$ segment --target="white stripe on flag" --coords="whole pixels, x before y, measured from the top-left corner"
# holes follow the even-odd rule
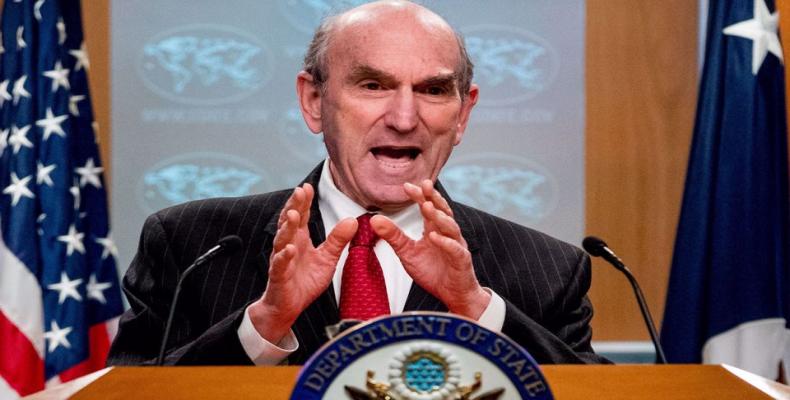
[[[750,321],[710,338],[703,347],[703,363],[712,364],[728,364],[764,377],[770,379],[777,379],[779,370],[778,366],[790,347],[790,330],[786,330],[784,318],[772,318],[762,320]]]
[[[45,382],[45,388],[51,388],[59,385],[62,383],[59,376],[57,375],[56,375],[51,378]]]
[[[1,376],[0,379],[0,400],[8,400],[17,399],[21,396],[12,388],[8,384]]]
[[[41,289],[36,278],[24,264],[6,247],[0,234],[0,309],[6,316],[30,341],[39,355],[43,360],[44,354],[44,348],[43,309]]]
[[[108,337],[111,344],[112,343],[117,333],[120,316],[115,317],[104,322],[106,329],[108,333]]]

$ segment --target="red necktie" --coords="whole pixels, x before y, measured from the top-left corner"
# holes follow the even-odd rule
[[[358,229],[350,244],[348,254],[343,270],[340,297],[340,319],[349,319],[366,320],[382,315],[390,314],[390,311],[385,282],[380,264],[373,250],[375,245],[379,238],[372,229],[370,218],[374,215],[369,213],[357,217]]]

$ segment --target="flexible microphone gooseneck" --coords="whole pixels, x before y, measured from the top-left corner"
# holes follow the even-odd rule
[[[170,333],[178,299],[181,291],[182,284],[192,271],[209,261],[221,255],[230,254],[240,249],[243,245],[242,239],[238,236],[234,235],[229,235],[220,239],[218,243],[195,260],[181,275],[177,283],[173,296],[169,310],[169,314],[166,322],[165,329],[156,363],[157,366],[162,366],[164,361],[164,355],[167,343],[169,339]]]
[[[654,325],[653,320],[640,287],[636,279],[631,272],[622,261],[607,245],[603,240],[594,236],[588,236],[583,240],[582,245],[585,250],[591,255],[597,257],[602,257],[625,275],[629,281],[633,289],[643,317],[656,351],[658,363],[663,364],[667,363],[665,355],[659,341],[657,332]]]

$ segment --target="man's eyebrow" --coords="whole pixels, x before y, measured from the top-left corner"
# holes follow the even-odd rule
[[[345,80],[351,83],[355,83],[364,79],[371,79],[386,83],[397,82],[395,76],[368,65],[361,64],[352,66],[351,71]],[[450,89],[454,88],[458,78],[456,73],[451,73],[439,74],[434,76],[428,77],[417,83],[415,86],[423,87],[430,86],[442,86]]]
[[[352,66],[351,71],[348,75],[346,81],[353,83],[363,79],[372,79],[384,82],[392,82],[396,80],[394,76],[383,71],[377,69],[368,65],[360,65]]]
[[[429,77],[419,82],[416,86],[440,86],[445,87],[450,89],[454,88],[457,81],[457,73],[448,73],[446,74],[440,74],[435,76]]]

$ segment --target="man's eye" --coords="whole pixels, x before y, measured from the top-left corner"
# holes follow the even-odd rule
[[[362,86],[363,88],[368,90],[372,90],[376,91],[377,90],[381,90],[382,88],[381,84],[380,84],[377,82],[365,82],[367,83],[363,83]]]
[[[448,92],[446,88],[439,86],[431,86],[433,87],[429,87],[424,91],[428,94],[434,96],[439,96],[447,94]]]

